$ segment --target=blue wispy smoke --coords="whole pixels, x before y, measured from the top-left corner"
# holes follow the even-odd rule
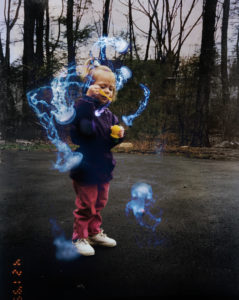
[[[127,116],[122,116],[122,121],[128,126],[132,126],[135,118],[141,115],[141,114],[145,109],[148,103],[150,94],[150,90],[145,86],[146,85],[140,84],[140,86],[143,90],[144,92],[144,96],[143,100],[140,101],[139,107],[135,113]]]
[[[119,54],[126,53],[129,47],[128,43],[123,39],[119,37],[100,37],[94,44],[91,51],[90,50],[90,55],[92,59],[92,66],[95,67],[99,66],[100,64],[104,64],[108,61],[106,55],[106,48],[109,46],[114,48],[116,52],[121,53]],[[122,89],[125,83],[132,77],[132,73],[130,69],[129,68],[125,66],[121,66],[120,68],[116,69],[115,69],[113,64],[111,62],[110,67],[115,74],[116,82],[116,90]],[[105,106],[97,110],[96,110],[95,114],[96,116],[100,116],[103,112],[110,104],[110,102],[108,102]],[[93,53],[95,49],[95,48],[100,50],[100,58],[97,58],[93,57]],[[87,82],[87,86],[88,88],[91,82],[92,82],[92,78],[89,78]]]
[[[100,49],[100,53],[101,61],[103,61],[107,60],[106,53],[106,48],[109,46],[113,47],[115,50],[116,51],[121,54],[126,53],[129,47],[128,43],[123,39],[119,37],[106,37],[102,36],[95,42],[92,48],[92,53],[94,52],[95,48],[96,48]]]
[[[125,210],[126,216],[129,216],[131,211],[132,212],[136,220],[139,224],[141,226],[151,230],[154,232],[161,221],[161,217],[157,217],[152,214],[150,210],[151,210],[155,202],[153,198],[153,194],[151,186],[145,183],[140,182],[133,185],[131,189],[131,201],[128,202]]]
[[[80,255],[76,250],[75,246],[73,245],[71,240],[66,240],[66,239],[62,230],[57,224],[55,220],[51,218],[50,222],[52,225],[52,231],[54,238],[53,244],[56,246],[56,258],[60,260],[63,260],[68,261],[73,260],[79,257]]]
[[[77,89],[80,91],[82,86],[79,82],[73,81],[70,79],[77,74],[72,74],[72,70],[74,70],[74,67],[71,68],[62,72],[59,77],[54,78],[51,83],[51,87],[53,95],[51,102],[52,108],[51,112],[54,116],[57,123],[63,125],[70,124],[74,119],[76,113],[74,107],[74,99],[71,95],[70,91]]]
[[[55,145],[58,151],[56,164],[54,164],[54,168],[62,172],[68,171],[75,166],[79,165],[83,157],[82,153],[76,152],[72,152],[71,148],[64,142],[60,139],[55,122],[59,124],[64,125],[71,123],[75,116],[74,100],[71,96],[72,90],[80,90],[82,84],[72,79],[73,74],[69,71],[62,72],[62,73],[52,81],[51,86],[42,87],[31,91],[27,93],[28,102],[37,115],[42,126],[45,128],[48,139]]]
[[[116,89],[117,91],[122,88],[123,88],[124,84],[132,77],[132,73],[130,69],[128,67],[124,66],[120,67],[122,68],[116,69],[115,75],[116,77]]]
[[[56,253],[56,258],[60,260],[63,260],[68,261],[73,260],[79,257],[80,255],[76,250],[75,246],[73,245],[71,240],[66,240],[64,236],[60,236],[62,237],[55,238],[54,241],[54,245],[55,245],[57,250]]]
[[[85,83],[81,82],[79,74],[77,74],[75,65],[74,65],[62,71],[60,75],[56,76],[52,81],[49,86],[45,86],[31,91],[27,93],[28,102],[38,117],[41,124],[46,131],[47,137],[58,150],[56,163],[54,164],[54,168],[62,172],[68,171],[81,163],[83,156],[80,152],[72,152],[72,151],[68,144],[61,140],[56,125],[64,126],[71,123],[74,119],[76,114],[74,107],[74,103],[78,96],[84,93],[92,82],[92,78],[89,76]],[[92,63],[93,68],[98,66],[101,62],[104,64],[107,60],[105,49],[109,46],[114,48],[119,54],[126,53],[129,47],[128,43],[121,38],[117,37],[110,38],[108,37],[100,37],[93,46],[91,51]],[[146,107],[148,103],[150,92],[148,88],[142,84],[140,85],[144,92],[144,98],[140,103],[139,107],[135,114],[122,117],[123,122],[128,126],[132,126],[134,119],[140,115]],[[111,69],[115,73],[116,81],[116,90],[122,89],[124,85],[132,76],[131,70],[125,66],[115,69],[112,64]],[[110,104],[110,101],[106,105],[95,112],[95,116],[100,116],[103,112]],[[101,59],[93,57],[92,53],[95,48],[100,49],[100,53]]]
[[[126,53],[129,47],[128,43],[124,40],[122,38],[116,37],[118,38],[112,37],[114,38],[106,37],[100,37],[97,42],[93,45],[91,53],[93,53],[93,49],[96,48],[100,49],[100,52],[101,62],[103,62],[107,61],[106,52],[107,45],[112,47],[119,53]],[[144,93],[144,98],[140,103],[139,107],[135,113],[128,116],[124,116],[122,117],[122,121],[128,126],[132,126],[133,124],[134,119],[141,115],[141,114],[145,109],[148,103],[149,98],[150,94],[150,90],[144,85],[140,83],[140,87],[143,89]],[[128,67],[124,66],[120,68],[115,70],[113,70],[115,74],[116,80],[116,90],[118,90],[122,89],[124,85],[132,76],[132,72]],[[98,115],[100,115],[99,111],[98,113],[97,111]]]

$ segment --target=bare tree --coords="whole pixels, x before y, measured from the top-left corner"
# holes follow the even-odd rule
[[[229,88],[228,71],[228,52],[227,48],[228,40],[228,28],[229,18],[230,4],[230,0],[224,0],[223,5],[223,15],[222,19],[221,36],[221,71],[222,93],[222,100],[224,108],[223,113],[222,119],[223,125],[223,132],[224,138],[225,138],[231,134],[229,132],[230,130],[227,125],[228,124],[227,119],[228,121],[228,110],[229,106],[228,106],[230,98]]]
[[[36,29],[36,43],[35,62],[37,68],[41,68],[43,66],[44,60],[44,15],[48,0],[41,0],[40,6],[37,2],[37,10],[35,27]]]
[[[236,66],[237,74],[236,72],[237,82],[237,100],[239,104],[239,28],[238,26],[237,31],[236,47]]]
[[[139,57],[137,45],[136,40],[136,36],[134,28],[135,27],[139,28],[138,27],[136,23],[135,23],[133,18],[133,14],[134,6],[133,8],[134,1],[132,0],[127,0],[127,2],[120,1],[120,3],[128,8],[128,14],[126,15],[128,24],[128,29],[127,36],[129,37],[130,51],[130,61],[134,60],[133,59],[133,49],[135,54],[135,55],[138,60],[140,59]],[[144,33],[146,34],[145,31]]]
[[[157,2],[154,1],[154,8],[152,15],[150,12],[151,6],[149,1],[148,4],[148,9],[149,15],[148,13],[149,21],[149,26],[147,42],[146,48],[144,61],[146,61],[148,60],[149,52],[150,43],[152,38],[153,22],[154,19],[156,14],[156,10],[155,8],[157,8],[159,1],[160,0],[155,1]]]
[[[149,30],[147,33],[135,23],[134,24],[147,38],[147,44],[145,57],[147,60],[149,48],[148,47],[151,37],[155,43],[156,55],[156,60],[161,61],[165,58],[172,61],[174,65],[174,72],[176,72],[179,66],[179,60],[182,47],[185,42],[194,29],[199,23],[201,19],[201,13],[194,21],[193,16],[193,11],[194,13],[199,0],[191,0],[188,10],[185,13],[185,1],[181,0],[175,0],[171,1],[167,0],[163,0],[160,2],[157,0],[149,0],[147,7],[141,0],[137,0],[138,6],[134,5],[133,9],[142,13],[149,18]],[[175,25],[179,23],[179,27]]]
[[[4,0],[4,16],[6,28],[6,32],[5,51],[4,63],[8,68],[10,65],[10,34],[18,18],[19,12],[21,6],[22,0],[18,0],[17,5],[17,7],[15,11],[15,14],[12,18],[11,14],[11,10],[12,6],[11,0]],[[2,53],[4,52],[1,49]],[[3,60],[3,55],[2,58]]]
[[[1,60],[0,72],[0,125],[2,137],[5,139],[10,140],[15,138],[15,127],[16,109],[13,94],[11,89],[12,79],[12,70],[10,64],[10,53],[11,35],[11,31],[16,23],[19,15],[19,11],[21,6],[21,0],[17,2],[12,3],[12,0],[4,0],[4,16],[6,32],[5,45],[5,56],[4,53],[1,37],[0,34],[0,62]],[[14,10],[13,16],[11,15]]]
[[[202,37],[200,57],[199,68],[199,77],[197,94],[195,112],[196,110],[192,139],[191,146],[210,146],[209,137],[208,121],[209,111],[209,100],[211,88],[211,81],[212,73],[214,65],[215,51],[214,47],[215,45],[214,35],[215,31],[215,24],[216,14],[217,0],[206,0],[205,2],[203,14],[203,22]]]
[[[102,35],[104,36],[108,36],[109,19],[110,7],[110,0],[105,0],[104,6],[103,21],[103,30]]]
[[[228,24],[229,18],[230,4],[230,0],[224,0],[223,5],[223,15],[221,33],[221,72],[222,90],[222,94],[223,104],[225,105],[226,103],[229,99],[229,89],[228,74],[227,65],[228,55],[227,51],[228,35]]]
[[[44,62],[43,34],[44,30],[43,21],[45,8],[46,10],[48,0],[40,0],[42,1],[34,0],[24,0],[24,33],[23,40],[24,44],[23,53],[23,89],[24,93],[35,85],[37,69],[38,70],[41,68]],[[23,114],[26,115],[29,110],[26,100],[23,103]],[[36,42],[36,47],[34,46]]]
[[[61,8],[60,15],[56,17],[52,17],[50,16],[49,7],[48,1],[47,0],[46,9],[45,32],[45,45],[46,61],[46,65],[48,76],[50,77],[54,71],[58,66],[55,62],[55,52],[59,46],[60,44],[60,38],[62,34],[62,27],[64,10],[65,6],[64,4],[64,0],[61,0]],[[52,35],[51,28],[53,22],[57,22],[57,26],[58,30],[56,34]]]
[[[108,35],[109,22],[110,8],[110,0],[105,0],[104,5],[103,13],[102,28],[102,36],[107,37]],[[101,48],[99,56],[101,60],[106,60],[106,47],[104,44],[102,48]]]
[[[5,58],[3,52],[3,47],[1,37],[1,32],[0,35],[0,62],[2,66],[3,66]]]
[[[68,65],[75,64],[75,51],[73,37],[73,14],[74,0],[67,0],[67,17],[66,21],[67,31],[67,41],[68,59]]]
[[[65,21],[67,29],[66,34],[67,41],[68,59],[68,64],[75,64],[75,60],[77,49],[77,45],[78,45],[83,42],[88,38],[90,33],[92,29],[92,25],[87,25],[82,28],[79,27],[81,27],[82,19],[87,10],[91,4],[91,0],[67,0],[67,14],[66,21]]]
[[[137,59],[139,60],[139,57],[137,49],[135,34],[134,29],[134,25],[132,13],[132,1],[130,0],[128,0],[129,14],[129,32],[130,50],[130,59],[132,62],[133,54],[132,47],[134,47],[135,54]]]
[[[192,14],[193,10],[198,2],[197,0],[193,0],[184,18],[183,15],[183,0],[180,0],[179,7],[180,23],[180,27],[179,31],[175,44],[173,48],[173,52],[175,57],[175,67],[174,71],[177,72],[179,66],[181,50],[184,43],[193,30],[198,24],[201,19],[202,15],[201,13],[198,18],[195,20],[193,20],[192,26],[191,24],[187,30],[186,31],[186,27],[188,23],[189,19]]]
[[[45,45],[46,57],[46,61],[47,67],[49,70],[51,62],[50,49],[49,34],[50,36],[50,23],[49,8],[49,4],[47,0],[46,7],[46,18],[45,35]]]
[[[239,17],[238,19],[239,13],[239,2],[236,0],[231,0],[230,5],[230,14],[229,19],[231,28],[233,28],[232,34],[232,38],[231,42],[235,43],[234,46],[235,44],[233,51],[235,55],[234,60],[233,67],[234,67],[232,71],[233,71],[231,75],[235,86],[236,86],[237,90],[237,102],[239,106]]]

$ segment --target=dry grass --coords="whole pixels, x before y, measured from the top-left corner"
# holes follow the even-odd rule
[[[232,160],[239,160],[239,149],[221,148],[217,148],[213,147],[209,148],[203,147],[196,147],[173,145],[165,144],[158,140],[146,139],[142,141],[127,141],[132,143],[132,147],[120,147],[119,145],[112,149],[113,152],[120,153],[159,154],[163,154],[184,156],[194,158],[209,159]],[[11,143],[0,144],[0,150],[31,151],[46,151],[53,152],[57,151],[56,147],[48,141],[39,141],[31,141],[31,144]],[[73,152],[78,146],[69,143],[69,145]]]

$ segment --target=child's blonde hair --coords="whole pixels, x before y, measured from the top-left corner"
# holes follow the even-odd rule
[[[83,77],[83,81],[86,82],[90,79],[91,77],[94,81],[98,71],[108,72],[109,76],[113,77],[112,78],[112,81],[114,81],[113,88],[113,94],[112,101],[114,101],[116,97],[116,85],[115,87],[116,80],[115,75],[110,68],[104,65],[99,65],[101,64],[97,61],[91,58],[85,62],[82,77]]]

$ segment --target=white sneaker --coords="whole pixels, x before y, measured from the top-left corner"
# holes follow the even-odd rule
[[[101,230],[101,232],[93,236],[89,236],[88,239],[89,243],[92,245],[99,245],[109,247],[115,247],[117,243],[116,242],[114,239],[107,237],[107,235],[103,233],[103,230]]]
[[[83,239],[79,239],[75,242],[72,242],[73,244],[76,248],[77,252],[81,254],[82,255],[87,256],[91,256],[95,254],[95,251],[93,247],[91,247],[91,246],[87,240],[88,239],[81,238]]]

